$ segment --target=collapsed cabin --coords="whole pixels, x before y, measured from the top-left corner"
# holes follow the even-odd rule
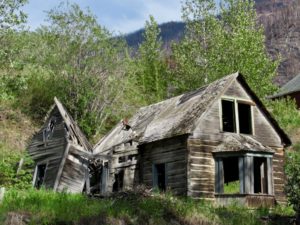
[[[35,167],[33,179],[33,186],[39,189],[39,188],[43,187],[57,191],[66,191],[74,193],[79,193],[84,190],[85,186],[89,186],[89,166],[92,155],[92,148],[88,141],[77,125],[58,99],[54,98],[55,103],[49,112],[42,127],[33,137],[28,147],[28,151],[35,164]]]
[[[121,122],[96,144],[93,150],[94,157],[97,158],[97,154],[110,156],[108,160],[102,162],[102,171],[99,180],[101,194],[109,194],[116,191],[130,189],[139,184],[143,184],[150,188],[155,188],[162,191],[169,190],[176,194],[213,200],[221,204],[225,204],[233,200],[252,206],[264,205],[268,206],[273,205],[277,202],[285,202],[284,185],[284,148],[291,144],[290,140],[255,94],[250,88],[241,74],[237,73],[225,77],[197,90],[142,108],[130,119]]]

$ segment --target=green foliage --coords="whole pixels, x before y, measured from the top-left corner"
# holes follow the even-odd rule
[[[2,143],[0,143],[0,186],[3,186],[9,188],[13,187],[17,189],[25,189],[31,187],[32,177],[32,161],[28,155],[18,152],[12,149],[10,149],[5,145]],[[17,173],[18,168],[21,158],[23,158],[24,162],[21,168]]]
[[[167,95],[167,82],[168,80],[167,69],[162,48],[162,42],[160,38],[160,30],[153,16],[150,16],[149,21],[146,21],[145,27],[144,40],[139,46],[137,56],[133,61],[133,67],[130,73],[131,74],[130,81],[138,90],[141,101],[145,104],[149,104],[154,102],[158,102],[164,99]]]
[[[245,76],[248,82],[255,92],[261,97],[274,91],[271,80],[275,73],[278,65],[278,61],[274,61],[267,55],[264,42],[265,42],[263,27],[256,24],[257,18],[253,0],[223,0],[220,4],[220,11],[213,0],[186,0],[183,6],[183,18],[187,25],[186,37],[179,43],[173,45],[173,58],[175,65],[173,72],[175,79],[175,84],[178,88],[180,92],[194,89],[217,79],[225,75],[239,71]]]
[[[10,53],[1,58],[0,75],[0,98],[13,101],[23,110],[34,118],[43,118],[53,102],[54,95],[59,97],[89,137],[98,132],[105,132],[115,123],[114,119],[119,111],[110,109],[118,96],[122,96],[123,82],[126,72],[125,58],[127,57],[124,42],[119,39],[113,38],[112,34],[98,24],[96,18],[89,10],[83,11],[75,4],[62,4],[58,7],[48,12],[48,19],[49,25],[40,28],[34,32],[12,31],[5,33],[5,42],[2,46]]]
[[[300,145],[298,142],[294,147],[294,151],[288,152],[287,154],[285,167],[285,171],[287,176],[287,180],[286,187],[285,186],[287,197],[288,199],[290,204],[294,206],[294,210],[299,212],[300,208]]]
[[[285,209],[278,210],[274,209],[271,213],[268,209],[263,209],[251,210],[240,205],[234,204],[227,207],[217,207],[207,201],[201,200],[195,200],[188,198],[178,198],[169,193],[163,194],[156,194],[151,197],[144,197],[135,193],[129,193],[125,196],[121,196],[111,199],[107,198],[101,199],[91,199],[83,195],[78,194],[56,193],[51,191],[30,189],[25,191],[19,191],[12,189],[6,193],[3,203],[0,208],[0,218],[3,218],[8,212],[23,213],[30,216],[30,224],[88,224],[91,222],[99,224],[168,224],[176,222],[183,224],[204,224],[208,223],[223,224],[248,224],[252,225],[257,224],[261,224],[260,217],[275,213],[275,211],[281,213]],[[282,216],[287,214],[278,214]]]
[[[224,193],[227,194],[233,194],[240,193],[240,181],[234,181],[226,183],[224,185]]]
[[[4,0],[0,2],[0,100],[10,100],[14,98],[14,94],[12,91],[16,88],[23,85],[24,80],[14,76],[13,70],[12,68],[16,66],[15,63],[14,56],[19,50],[20,44],[12,37],[15,33],[12,29],[16,28],[20,29],[20,25],[22,25],[26,20],[27,15],[20,9],[27,3],[27,0]]]
[[[281,127],[286,131],[289,133],[291,133],[295,131],[295,129],[300,127],[300,115],[296,105],[295,101],[289,98],[282,98],[284,99],[269,100],[265,100],[264,102],[267,107]]]
[[[25,22],[27,16],[24,12],[20,10],[21,7],[26,4],[28,0],[2,0],[0,4],[0,31],[19,25]]]

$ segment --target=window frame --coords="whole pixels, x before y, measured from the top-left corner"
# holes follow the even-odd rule
[[[240,186],[240,192],[237,194],[266,195],[274,195],[273,167],[273,153],[231,153],[221,152],[223,153],[218,153],[214,155],[215,169],[215,195],[233,195],[224,193],[224,179],[225,175],[224,174],[223,159],[231,157],[238,157],[239,176]],[[254,157],[261,158],[266,158],[266,167],[267,169],[266,174],[268,175],[266,180],[267,188],[267,193],[255,193],[254,190]],[[246,172],[250,170],[250,173]]]
[[[254,116],[254,108],[255,104],[252,100],[248,99],[233,97],[226,96],[222,96],[220,99],[219,104],[219,108],[220,128],[220,132],[224,132],[241,134],[248,135],[255,135]],[[234,114],[235,124],[235,132],[224,131],[223,124],[223,112],[222,103],[223,99],[225,101],[230,101],[234,103],[234,110],[235,116]],[[239,103],[244,104],[246,104],[250,106],[251,120],[251,134],[243,133],[240,132],[239,114],[238,105]]]
[[[152,166],[152,184],[153,188],[157,188],[160,191],[166,191],[167,189],[168,184],[167,173],[167,163],[153,163]],[[157,169],[158,165],[164,165],[164,190],[160,188],[159,189],[158,180],[158,173]]]
[[[33,178],[32,185],[35,188],[40,189],[44,184],[45,179],[47,172],[48,165],[48,161],[46,162],[41,162],[36,164],[35,167]],[[38,173],[38,169],[40,165],[41,167],[41,165],[45,165],[44,175],[43,177],[43,181],[41,185],[39,186],[41,187],[37,187],[36,185]]]

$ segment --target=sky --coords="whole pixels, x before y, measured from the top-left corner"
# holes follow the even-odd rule
[[[83,9],[89,8],[94,15],[96,15],[98,22],[112,32],[116,34],[120,33],[124,34],[133,32],[145,26],[145,21],[149,19],[149,15],[153,15],[155,19],[159,24],[171,21],[181,21],[181,0],[69,0],[69,3],[76,3]],[[63,0],[31,0],[24,6],[23,10],[28,16],[28,24],[31,30],[38,28],[42,24],[47,24],[46,20],[46,12],[59,5]]]

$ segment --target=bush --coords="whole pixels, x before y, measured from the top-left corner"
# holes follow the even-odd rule
[[[5,145],[2,143],[0,143],[0,186],[3,186],[9,188],[13,187],[17,189],[26,189],[30,187],[31,187],[32,177],[32,161],[29,156],[25,153],[23,153],[10,149]],[[21,158],[23,158],[24,162],[20,170],[17,172]]]
[[[299,211],[300,209],[300,143],[297,143],[294,147],[294,151],[287,153],[285,170],[287,177],[286,192],[289,203],[293,205],[295,211]]]
[[[290,98],[285,98],[287,99],[266,100],[265,103],[274,116],[276,120],[282,128],[288,132],[288,133],[292,131],[294,129],[300,127],[300,115],[298,110],[297,109],[295,101]]]

